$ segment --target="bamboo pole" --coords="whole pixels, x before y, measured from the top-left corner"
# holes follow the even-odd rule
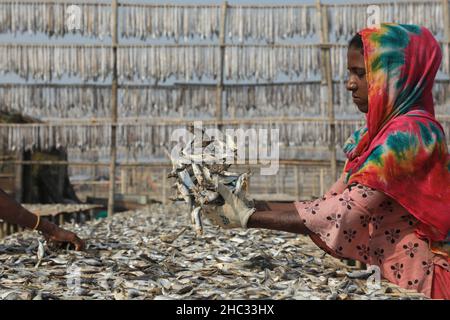
[[[318,181],[316,181],[314,173],[313,172],[311,176],[312,186],[312,196],[316,197],[314,196],[316,196],[316,188],[317,190],[316,186],[317,188],[316,183]]]
[[[447,43],[449,43],[450,41],[450,17],[449,0],[442,0],[443,11],[444,31],[444,38]]]
[[[113,47],[112,51],[113,57],[112,91],[112,113],[111,118],[112,122],[111,129],[111,142],[110,157],[109,180],[108,214],[109,218],[113,215],[114,211],[115,181],[117,154],[117,138],[116,134],[118,114],[118,90],[117,86],[118,82],[117,65],[117,55],[118,33],[118,0],[112,0],[112,41]]]
[[[297,166],[294,167],[295,183],[295,194],[298,200],[300,197],[300,186],[299,171],[299,167]]]
[[[187,4],[179,4],[137,3],[121,3],[117,4],[121,7],[148,8],[204,8],[217,8],[220,6],[216,4],[203,4],[199,3]],[[233,9],[241,7],[247,9],[269,9],[292,8],[315,8],[314,4],[305,3],[307,4],[284,4],[280,5],[264,4],[233,4],[228,6]],[[70,5],[75,2],[71,0],[13,0],[15,1],[7,0],[0,0],[0,4],[2,3],[27,4],[65,4]],[[108,6],[111,5],[107,2],[93,0],[77,0],[75,4],[80,4],[100,6]],[[388,5],[391,3],[379,1],[374,2],[366,1],[361,1],[357,3],[352,3],[352,6],[356,6],[381,5]],[[431,0],[427,1],[421,0],[408,0],[408,3],[421,4],[427,4],[438,3],[442,0]],[[343,3],[339,4],[323,4],[324,7],[338,7],[345,6],[348,4]]]
[[[17,165],[16,163],[15,167],[14,182],[14,188],[15,200],[20,203],[22,200],[23,196],[22,192],[23,188],[22,184],[23,182],[23,169],[22,165]],[[23,151],[19,150],[20,151],[16,152],[18,161],[22,161],[23,159]]]
[[[355,124],[359,125],[365,122],[363,119],[335,119],[331,122],[329,118],[323,117],[288,117],[283,116],[279,117],[261,117],[238,119],[224,119],[220,120],[208,118],[192,120],[164,118],[157,118],[145,119],[132,117],[124,118],[119,122],[112,122],[111,119],[103,118],[99,118],[83,120],[67,118],[58,120],[54,118],[44,123],[30,123],[20,124],[0,123],[0,128],[34,128],[78,126],[95,127],[99,127],[107,125],[125,125],[129,126],[136,125],[150,125],[154,126],[181,125],[191,126],[196,122],[201,121],[206,125],[234,125],[253,124],[257,123],[264,124],[279,124],[300,122],[309,123],[342,124]],[[450,116],[439,116],[437,120],[450,121]]]
[[[224,1],[221,7],[221,12],[220,35],[220,48],[219,71],[220,73],[218,79],[216,90],[216,119],[221,122],[223,118],[222,106],[223,102],[224,80],[224,64],[226,45],[225,39],[226,27],[226,19],[228,2]],[[219,124],[218,128],[220,131],[223,127]]]
[[[0,160],[0,165],[4,164],[25,165],[47,165],[52,166],[56,165],[80,167],[105,167],[111,165],[107,162],[100,162],[96,161],[88,162],[56,161],[46,160],[35,160],[31,161],[23,160],[25,161],[15,160],[12,161],[8,160]],[[281,159],[278,163],[282,166],[290,165],[295,166],[317,166],[324,167],[329,166],[329,161],[325,160],[312,160],[290,159]],[[126,163],[117,163],[117,167],[126,167],[130,168],[135,167],[150,167],[154,168],[165,167],[170,167],[173,165],[169,162],[131,162]],[[343,165],[345,161],[339,161],[340,164]],[[263,165],[258,162],[257,165]]]
[[[319,184],[320,188],[319,195],[323,195],[324,193],[324,170],[322,167],[319,172]]]
[[[127,190],[126,188],[127,184],[127,169],[122,167],[120,171],[121,173],[121,192],[122,194],[126,194]]]
[[[167,202],[167,193],[166,195],[167,189],[167,169],[163,169],[162,174],[162,203],[165,205]]]
[[[333,183],[337,178],[337,165],[336,144],[335,140],[336,136],[336,127],[334,123],[335,119],[333,100],[333,88],[331,64],[331,54],[329,48],[322,48],[321,50],[322,62],[322,85],[326,86],[327,98],[327,107],[328,117],[330,124],[330,140],[329,144],[330,158],[330,165],[332,181]],[[316,0],[317,8],[317,17],[320,28],[320,37],[321,43],[328,43],[328,21],[327,8],[323,7],[320,0]]]
[[[0,83],[0,88],[20,88],[24,87],[37,88],[87,88],[108,89],[112,86],[108,84],[98,84],[94,83],[90,84],[72,84],[68,83],[64,84],[46,83]],[[196,87],[215,88],[218,83],[197,83],[175,82],[171,85],[156,85],[151,83],[139,84],[126,84],[118,85],[118,89],[143,89],[147,88],[163,90],[172,90],[177,89],[184,90],[189,87]],[[307,84],[321,84],[322,80],[310,80],[306,81],[301,81],[301,84],[297,81],[285,82],[274,82],[242,83],[224,83],[222,87],[227,88],[252,87],[295,86],[301,86]],[[450,79],[436,79],[434,83],[446,83],[450,82]],[[341,80],[332,79],[332,83],[341,83]]]
[[[46,5],[51,4],[63,4],[70,5],[74,4],[74,1],[70,0],[16,0],[13,1],[9,0],[0,0],[0,4],[5,3],[14,3],[15,5],[20,4]],[[110,6],[110,3],[106,2],[103,2],[95,0],[77,0],[76,3],[78,5],[86,5],[105,6]]]

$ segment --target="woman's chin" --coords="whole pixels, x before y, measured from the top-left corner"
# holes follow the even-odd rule
[[[368,107],[367,105],[357,104],[356,104],[359,111],[363,113],[367,113],[368,111]]]

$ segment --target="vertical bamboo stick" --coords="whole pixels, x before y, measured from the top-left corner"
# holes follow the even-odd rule
[[[18,203],[22,202],[22,194],[23,186],[22,188],[23,174],[23,165],[21,164],[17,164],[15,165],[14,186],[14,190],[15,198]],[[16,154],[17,154],[17,160],[21,161],[22,159],[23,161],[23,151],[19,150]]]
[[[111,118],[112,122],[111,129],[111,142],[110,157],[109,180],[108,214],[109,218],[113,215],[114,211],[115,179],[116,166],[117,156],[117,146],[116,148],[117,141],[116,136],[118,112],[118,85],[117,62],[118,31],[118,0],[112,0],[112,47],[113,61],[112,84],[112,111]]]
[[[276,176],[276,194],[280,194],[281,193],[280,188],[281,180],[280,182],[281,178],[280,174],[279,172]]]
[[[324,193],[324,170],[322,167],[320,170],[320,194],[319,194],[320,196],[324,195],[325,191]]]
[[[300,183],[301,187],[300,188],[300,192],[302,196],[302,200],[305,196],[305,174],[303,169],[301,170],[300,179]]]
[[[126,190],[127,176],[127,168],[123,168],[123,166],[120,170],[121,174],[121,192],[122,194],[126,194]]]
[[[298,165],[295,165],[294,169],[295,179],[295,194],[297,199],[299,200],[300,198],[300,191],[299,170]]]
[[[216,89],[216,117],[218,121],[222,121],[223,117],[222,108],[223,97],[224,71],[224,59],[226,47],[225,35],[226,33],[226,18],[228,3],[227,1],[224,1],[222,5],[221,12],[220,37],[220,56],[219,75],[217,84]],[[217,129],[221,130],[222,126],[223,125],[219,124]]]
[[[313,197],[316,196],[316,181],[314,172],[313,171],[311,175],[312,189],[312,195]]]
[[[330,165],[332,181],[333,183],[337,178],[337,162],[335,136],[336,136],[335,130],[336,130],[334,122],[335,119],[333,101],[333,87],[332,78],[331,61],[330,48],[321,48],[322,71],[321,80],[322,86],[326,86],[327,96],[327,110],[330,123],[330,142],[329,146],[330,156]],[[320,39],[322,44],[329,42],[328,29],[328,19],[327,8],[321,5],[321,0],[316,0],[318,26],[320,29]]]
[[[443,11],[444,31],[444,37],[447,42],[450,42],[450,17],[449,0],[442,0],[443,6]]]
[[[166,195],[167,187],[167,170],[165,167],[162,172],[163,175],[162,180],[162,203],[165,205],[167,202],[167,193]]]

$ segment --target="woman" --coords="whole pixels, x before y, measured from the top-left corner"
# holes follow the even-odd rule
[[[450,299],[450,279],[449,256],[442,245],[447,241],[450,224],[450,159],[443,130],[435,118],[431,89],[442,58],[439,45],[427,29],[413,25],[383,24],[378,27],[364,29],[350,41],[348,52],[348,69],[350,73],[347,88],[352,92],[353,100],[360,111],[366,113],[366,126],[352,134],[344,146],[347,159],[342,176],[321,199],[284,204],[259,202],[253,207],[228,191],[223,185],[219,185],[219,191],[226,201],[225,206],[206,208],[205,213],[213,222],[223,227],[249,227],[274,229],[309,235],[316,244],[335,257],[354,259],[366,264],[379,266],[383,277],[401,287],[416,290],[432,298]]]
[[[48,240],[58,244],[71,243],[77,251],[83,250],[85,245],[83,241],[77,237],[74,233],[67,231],[46,220],[41,220],[39,216],[29,212],[0,189],[0,219],[32,230],[37,230],[43,233],[44,237]]]

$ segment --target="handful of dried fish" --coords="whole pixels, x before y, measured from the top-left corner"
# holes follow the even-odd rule
[[[217,191],[219,182],[223,184],[246,201],[245,194],[248,184],[250,172],[242,173],[238,173],[227,171],[231,165],[237,158],[237,147],[233,140],[230,136],[226,135],[226,142],[222,141],[216,137],[209,137],[203,130],[191,128],[191,133],[193,133],[193,137],[179,153],[176,157],[171,156],[173,169],[168,176],[177,180],[173,187],[177,192],[176,197],[171,199],[174,201],[185,201],[192,210],[190,216],[198,235],[203,234],[203,228],[201,216],[202,208],[206,205],[224,205],[224,200]]]

